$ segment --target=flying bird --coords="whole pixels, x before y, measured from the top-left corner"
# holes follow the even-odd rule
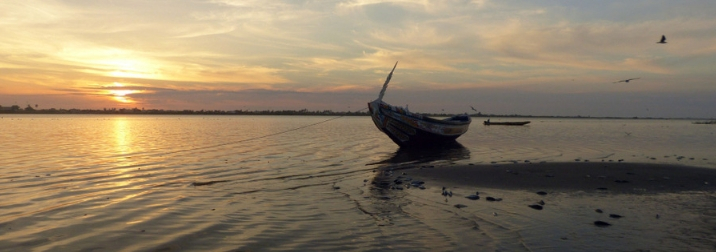
[[[612,83],[626,82],[627,83],[632,80],[641,79],[639,78],[629,78],[631,79],[620,80]]]
[[[655,42],[661,44],[666,44],[667,42],[666,43],[666,39],[665,35],[662,35],[661,40],[659,42]]]
[[[472,106],[470,106],[472,110],[477,112],[477,110]]]

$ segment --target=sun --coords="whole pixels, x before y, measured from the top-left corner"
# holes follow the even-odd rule
[[[113,100],[117,101],[121,103],[134,103],[134,102],[130,97],[120,96],[115,96],[114,95]]]
[[[138,93],[134,90],[109,90],[110,94],[114,96],[125,96],[131,94]]]
[[[139,90],[129,89],[125,89],[123,84],[116,82],[105,93],[111,96],[113,100],[123,103],[134,103],[134,100],[128,95],[140,93],[142,92]]]

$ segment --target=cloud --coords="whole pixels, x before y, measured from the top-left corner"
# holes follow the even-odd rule
[[[406,92],[416,95],[416,99],[450,103],[468,103],[469,97],[457,99],[437,94],[457,90],[474,95],[488,89],[513,90],[560,95],[591,94],[597,97],[608,91],[651,92],[668,95],[683,88],[704,93],[714,93],[712,68],[716,54],[716,21],[712,18],[716,5],[709,1],[669,2],[600,1],[596,2],[562,1],[530,1],[394,0],[295,1],[219,0],[178,2],[156,1],[79,1],[11,1],[0,4],[0,95],[53,95],[65,92],[76,99],[86,99],[87,106],[112,104],[106,95],[90,96],[98,91],[87,87],[107,87],[116,82],[126,86],[143,87],[152,92],[123,94],[148,107],[185,106],[200,107],[204,104],[224,108],[256,104],[293,107],[301,103],[337,109],[345,105],[332,97],[349,93],[369,100],[394,63],[400,61],[389,92],[396,95]],[[641,76],[640,82],[617,86],[607,85],[616,80]],[[261,101],[250,98],[246,90],[267,90]],[[516,103],[528,99],[497,92],[501,96]],[[663,33],[670,42],[664,46],[655,43]],[[209,99],[192,101],[191,96]],[[504,108],[520,106],[501,103]],[[240,102],[225,97],[241,97]]]

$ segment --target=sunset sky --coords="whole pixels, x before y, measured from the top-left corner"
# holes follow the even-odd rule
[[[37,104],[40,109],[58,108],[70,109],[135,108],[181,110],[267,110],[299,109],[345,111],[360,110],[377,97],[385,78],[395,62],[399,62],[384,101],[409,108],[415,112],[472,113],[471,106],[483,113],[531,115],[716,118],[716,0],[546,1],[494,0],[452,1],[408,0],[385,1],[371,0],[299,1],[235,0],[2,0],[0,4],[0,106]],[[656,44],[664,34],[668,43]],[[629,82],[613,82],[629,78],[640,78]]]

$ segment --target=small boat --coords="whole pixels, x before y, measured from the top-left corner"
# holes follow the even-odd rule
[[[456,139],[467,131],[471,122],[471,118],[466,114],[459,115],[440,120],[416,113],[410,112],[405,108],[391,105],[382,101],[389,82],[397,65],[397,61],[394,67],[388,76],[377,99],[367,104],[373,121],[378,129],[384,133],[393,141],[401,147],[410,148],[418,148],[431,147],[449,144],[454,144]]]
[[[692,123],[694,124],[716,124],[716,120],[713,120],[709,121],[698,121]]]
[[[500,125],[517,126],[521,126],[530,123],[530,121],[526,121],[510,122],[490,122],[489,118],[488,120],[484,121],[484,125]]]

